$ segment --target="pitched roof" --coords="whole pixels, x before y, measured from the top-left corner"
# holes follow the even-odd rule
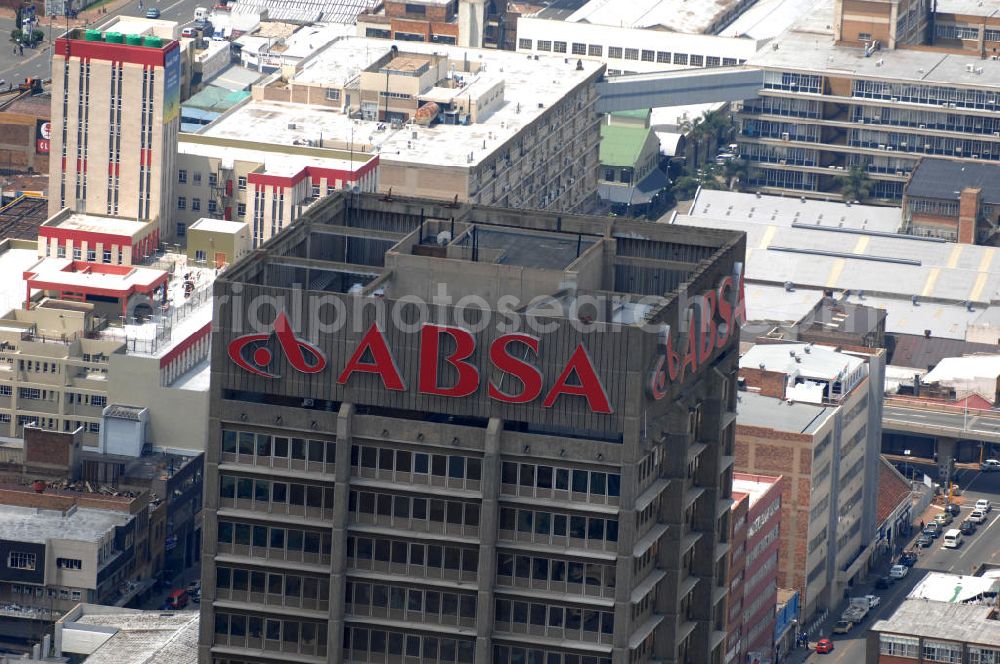
[[[877,524],[882,525],[902,502],[910,500],[911,488],[909,484],[905,479],[891,464],[886,458],[880,455],[877,513]]]
[[[648,137],[652,130],[648,128],[612,125],[602,124],[601,128],[600,163],[606,166],[633,167],[640,155]]]
[[[945,159],[923,158],[918,163],[911,175],[906,192],[911,196],[951,200],[959,200],[959,190],[969,187],[982,189],[982,201],[986,203],[1000,203],[1000,166],[993,164],[985,164],[955,161]]]
[[[923,370],[928,370],[948,357],[958,357],[978,353],[998,353],[997,345],[968,342],[960,339],[951,339],[934,336],[930,338],[920,335],[892,333],[886,335],[892,339],[890,355],[887,359],[887,364]]]

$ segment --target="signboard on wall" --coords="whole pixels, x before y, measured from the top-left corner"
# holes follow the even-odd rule
[[[180,56],[180,49],[175,47],[165,54],[164,67],[164,107],[163,122],[167,123],[179,116],[180,108],[180,79],[181,75]]]
[[[36,153],[41,154],[49,154],[51,143],[51,122],[47,120],[39,119],[36,122]]]

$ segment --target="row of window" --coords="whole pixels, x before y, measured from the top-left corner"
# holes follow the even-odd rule
[[[612,660],[610,657],[594,655],[584,655],[547,651],[540,649],[527,648],[519,646],[495,645],[494,650],[493,664],[611,664]]]
[[[227,474],[220,474],[219,498],[230,499],[252,500],[256,503],[267,504],[281,504],[306,507],[332,509],[334,501],[334,489],[330,487],[239,477]]]
[[[419,589],[356,581],[347,581],[345,591],[345,603],[349,605],[352,612],[367,615],[372,608],[419,612],[434,621],[450,618],[459,618],[475,619],[477,599],[475,594],[466,594]]]
[[[202,174],[198,171],[192,171],[190,183],[194,186],[200,186],[202,182]],[[187,169],[178,169],[178,183],[186,184],[189,182]],[[208,186],[215,187],[218,183],[218,177],[216,173],[208,173]],[[240,178],[243,184],[241,188],[245,188],[245,177]]]
[[[495,619],[498,623],[504,623],[562,628],[570,631],[579,630],[585,632],[612,634],[614,626],[614,611],[557,606],[548,604],[504,599],[499,597],[495,601],[496,612]]]
[[[265,457],[316,462],[335,463],[336,451],[336,443],[332,441],[313,440],[294,437],[290,438],[265,434],[224,429],[222,433],[222,452],[247,456]]]
[[[418,521],[425,520],[474,527],[478,527],[480,520],[480,506],[476,503],[385,494],[352,490],[350,493],[348,511],[356,516],[360,514],[369,514]]]
[[[497,553],[497,584],[501,585],[522,587],[526,581],[531,580],[546,582],[563,582],[607,588],[615,588],[616,570],[614,565],[561,560],[544,557],[505,553]]]
[[[639,49],[627,47],[609,46],[607,50],[607,58],[612,59],[621,59],[666,64],[670,63],[698,67],[734,66],[742,62],[736,58],[667,52],[648,49]],[[592,57],[604,57],[604,45],[562,41],[538,40],[534,42],[536,50],[544,52],[565,53],[569,52],[574,55],[586,55]],[[520,49],[529,50],[533,49],[533,40],[521,37],[517,42]]]
[[[208,199],[207,204],[207,211],[212,214],[217,214],[219,210],[218,202],[214,199]],[[201,211],[201,199],[193,196],[190,201],[190,211]],[[188,206],[188,199],[184,196],[177,196],[177,210],[186,210]]]
[[[217,611],[215,615],[215,624],[214,629],[217,643],[240,647],[262,648],[268,650],[324,656],[326,652],[328,627],[327,623],[300,619],[288,619],[228,613],[224,611]]]
[[[331,548],[331,536],[329,532],[317,532],[291,528],[271,527],[219,520],[217,542],[224,544],[276,549],[289,551],[329,555]]]
[[[620,497],[620,474],[523,463],[508,462],[504,461],[501,468],[501,483],[543,489],[553,489],[601,496]]]
[[[329,593],[329,578],[317,577],[287,573],[283,574],[238,568],[221,565],[217,567],[216,588],[223,591],[248,592],[281,596],[287,601],[295,603],[302,600],[310,600],[327,601]]]
[[[344,650],[350,652],[350,661],[359,663],[366,662],[380,663],[386,661],[386,656],[418,658],[422,664],[470,664],[474,661],[475,643],[471,640],[467,640],[408,634],[400,632],[356,626],[346,626],[344,633]]]
[[[408,473],[422,474],[453,479],[462,479],[478,481],[481,479],[481,458],[458,455],[432,454],[365,445],[353,445],[351,452],[351,468],[359,469],[366,468]]]
[[[346,554],[349,559],[353,558],[358,561],[365,560],[424,566],[434,569],[445,569],[457,571],[478,572],[478,550],[453,546],[349,536],[347,542]]]
[[[575,516],[521,508],[504,507],[500,509],[499,529],[503,530],[573,538],[584,540],[614,542],[618,542],[618,520],[613,518]]]

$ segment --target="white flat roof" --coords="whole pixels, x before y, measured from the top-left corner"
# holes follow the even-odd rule
[[[741,368],[759,368],[763,365],[764,370],[789,374],[798,374],[805,378],[817,378],[832,380],[849,375],[864,363],[860,358],[825,347],[809,344],[783,344],[757,344],[741,356],[739,364]]]
[[[834,44],[831,25],[833,20],[832,0],[818,0],[817,5],[789,30],[782,34],[751,58],[748,64],[770,69],[814,72],[832,76],[851,76],[886,80],[892,82],[908,81],[937,85],[989,88],[1000,87],[1000,61],[981,59],[970,53],[948,53],[907,49],[882,49],[866,57],[861,47],[838,46]],[[967,71],[967,64],[975,64],[974,72]]]
[[[749,500],[751,506],[757,502],[765,493],[773,487],[777,479],[773,477],[766,479],[762,476],[754,474],[733,472],[732,491],[748,494]]]
[[[991,577],[971,576],[932,571],[927,574],[913,589],[907,596],[907,599],[924,599],[938,602],[961,603],[974,599],[990,591],[996,592],[996,588],[1000,582],[995,578]]]
[[[786,227],[798,224],[827,228],[843,228],[891,233],[899,232],[903,222],[901,208],[869,205],[846,205],[842,202],[821,201],[791,197],[769,196],[721,190],[708,190],[702,189],[695,199],[688,214],[694,218],[706,217],[718,219],[723,217],[742,216],[748,213],[754,216],[761,215],[766,219]]]
[[[309,166],[338,170],[353,171],[364,165],[371,157],[359,150],[355,161],[333,157],[276,153],[258,149],[204,144],[185,139],[185,134],[180,134],[177,146],[179,154],[219,158],[225,163],[242,162],[254,164],[264,164],[264,173],[283,175],[294,175]],[[213,135],[234,139],[248,139],[245,131],[240,135],[228,131],[228,126]],[[304,131],[289,130],[287,135],[293,141],[308,137]],[[254,111],[250,111],[251,115],[266,114],[266,105],[261,105]],[[308,133],[309,138],[319,138]],[[275,132],[279,123],[274,123]],[[291,142],[283,143],[291,146]]]
[[[39,262],[36,248],[28,249],[22,249],[14,248],[0,253],[0,273],[4,278],[0,280],[0,317],[13,309],[19,309],[23,305],[25,296],[25,287],[23,277],[24,271]]]
[[[246,104],[206,127],[198,134],[206,136],[253,140],[290,146],[295,141],[323,139],[364,152],[378,150],[382,161],[414,164],[471,167],[482,161],[559,101],[574,88],[603,67],[602,63],[584,60],[579,71],[576,58],[541,57],[535,60],[514,52],[470,49],[408,42],[398,45],[401,52],[444,53],[458,63],[466,59],[486,65],[482,77],[500,76],[505,83],[504,102],[490,115],[471,125],[436,125],[432,127],[405,126],[397,130],[384,123],[354,120],[337,111],[322,107],[299,104],[257,101]],[[383,40],[349,37],[339,39],[305,63],[303,71],[294,79],[319,84],[341,85],[351,78],[351,68],[366,66],[387,53],[393,43]],[[474,83],[479,75],[459,73],[470,84]],[[252,136],[247,136],[247,127],[254,127]]]
[[[64,258],[45,258],[38,262],[30,279],[67,288],[101,289],[123,291],[135,286],[150,286],[165,274],[163,270],[143,267],[131,266],[126,273],[108,272],[100,272],[100,268],[111,267],[118,268],[123,266],[106,266],[102,264],[94,264],[95,270],[85,269],[69,269],[76,261]]]
[[[127,523],[131,517],[127,513],[110,510],[102,510],[87,508],[78,508],[66,514],[58,510],[49,510],[6,505],[0,505],[0,537],[6,540],[26,542],[44,543],[49,539],[91,542],[98,541],[116,526],[121,526]]]
[[[721,36],[744,36],[759,40],[771,39],[779,35],[790,27],[802,16],[813,9],[817,4],[817,0],[758,0],[720,33]]]
[[[944,381],[987,379],[995,380],[1000,374],[1000,354],[994,355],[977,355],[972,356],[954,357],[943,358],[925,377],[925,382],[930,383]]]
[[[56,223],[47,224],[41,228],[42,233],[46,228],[57,228],[132,237],[138,237],[155,230],[155,224],[116,217],[95,215],[79,213],[72,213],[69,217]]]
[[[946,14],[957,14],[969,16],[987,17],[996,16],[1000,11],[995,2],[983,2],[983,0],[937,0],[936,5],[936,9],[937,13]]]
[[[247,227],[246,222],[240,222],[228,220],[203,217],[199,219],[188,227],[188,230],[197,230],[221,233],[236,234]]]
[[[608,25],[622,25],[632,27],[662,26],[675,32],[692,33],[700,33],[706,29],[722,14],[737,4],[737,0],[630,0],[626,3],[619,0],[592,0],[566,18],[567,22],[584,22]]]

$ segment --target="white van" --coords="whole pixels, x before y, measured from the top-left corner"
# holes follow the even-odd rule
[[[944,534],[943,544],[944,548],[959,548],[962,542],[962,535],[960,529],[950,529]]]
[[[197,7],[194,11],[194,20],[206,20],[209,14],[209,10],[204,7]]]

